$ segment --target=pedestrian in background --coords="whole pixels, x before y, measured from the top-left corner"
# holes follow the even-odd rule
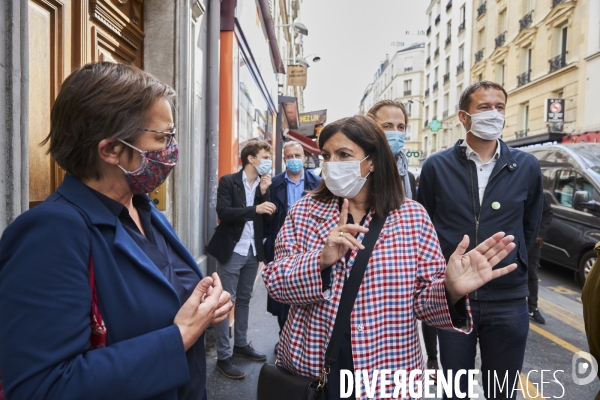
[[[543,210],[539,230],[534,244],[529,248],[528,255],[528,286],[529,290],[528,303],[529,314],[531,319],[541,324],[545,324],[545,320],[538,308],[538,291],[539,281],[537,271],[540,267],[541,249],[547,234],[548,226],[549,228],[553,215],[553,210],[545,196],[544,195],[543,204]]]
[[[490,282],[469,294],[474,324],[470,335],[462,335],[449,331],[438,330],[442,368],[447,372],[474,368],[477,343],[479,342],[482,363],[481,367],[485,396],[491,398],[487,388],[492,388],[495,381],[488,385],[488,372],[503,378],[508,375],[508,382],[514,382],[522,366],[529,326],[528,301],[528,250],[536,240],[541,217],[543,196],[541,170],[535,156],[509,147],[500,139],[504,125],[504,117],[507,95],[501,85],[488,81],[481,81],[467,87],[460,97],[458,114],[466,132],[466,140],[460,139],[453,147],[430,156],[424,163],[420,177],[418,200],[425,207],[436,229],[444,257],[449,260],[457,243],[461,242],[463,233],[467,233],[472,247],[499,230],[515,236],[516,250],[500,263],[500,267],[515,262],[519,267],[512,273]],[[498,390],[500,398],[512,398],[505,385],[505,390]],[[464,376],[459,385],[464,393],[467,387],[467,380]]]
[[[233,306],[228,293],[223,291],[217,274],[204,278],[193,257],[179,240],[168,221],[147,195],[164,181],[178,161],[178,149],[172,115],[173,89],[133,66],[107,62],[86,65],[75,70],[62,84],[50,115],[49,154],[66,173],[64,181],[44,202],[23,214],[4,231],[0,244],[0,366],[7,399],[105,399],[110,398],[205,399],[206,368],[203,332],[207,327],[221,322]]]
[[[314,175],[303,167],[305,159],[304,150],[298,142],[290,141],[283,146],[283,155],[286,167],[285,171],[273,177],[271,188],[270,187],[272,201],[276,208],[273,217],[265,229],[265,255],[267,263],[273,261],[274,257],[274,246],[276,237],[282,227],[289,209],[294,204],[309,191],[316,189],[321,181],[321,178]],[[279,334],[281,333],[289,312],[290,305],[278,302],[268,295],[267,306],[267,311],[277,317],[280,329]]]
[[[364,116],[356,116],[334,122],[324,127],[319,138],[319,147],[323,155],[323,181],[315,192],[299,200],[290,210],[275,243],[275,260],[263,269],[263,279],[270,295],[277,300],[292,305],[282,333],[278,354],[280,365],[295,374],[319,378],[324,365],[324,353],[334,326],[342,293],[362,242],[375,217],[385,219],[369,259],[336,360],[327,376],[327,391],[330,399],[340,398],[340,370],[405,370],[408,377],[412,370],[424,368],[415,319],[426,320],[429,324],[463,334],[470,331],[472,325],[465,294],[490,280],[510,272],[516,265],[492,271],[492,266],[514,248],[513,237],[498,233],[467,254],[463,253],[470,241],[465,236],[446,266],[433,227],[426,212],[420,204],[405,197],[395,160],[383,132],[372,119]],[[361,392],[353,394],[364,399],[364,386],[363,382]],[[378,381],[376,392],[381,393]]]
[[[216,367],[224,376],[234,379],[244,378],[245,374],[233,361],[233,355],[242,356],[255,361],[265,361],[267,356],[255,350],[247,338],[250,301],[259,263],[265,261],[265,253],[263,243],[263,227],[271,218],[276,209],[275,205],[270,201],[271,171],[272,165],[270,144],[262,141],[250,141],[241,151],[242,169],[237,173],[225,175],[219,181],[217,200],[217,212],[220,222],[206,249],[207,253],[215,257],[218,262],[218,273],[224,287],[230,294],[235,303],[234,342],[233,350],[231,349],[228,317],[216,328],[217,338],[216,346],[218,359]]]
[[[403,103],[392,100],[383,100],[378,102],[368,111],[368,115],[376,120],[385,133],[386,138],[395,157],[399,173],[403,180],[403,186],[406,198],[411,199],[416,199],[417,195],[417,188],[415,176],[408,169],[408,159],[402,150],[405,142],[405,132],[408,121],[408,115]],[[427,362],[426,367],[430,370],[439,370],[437,354],[437,329],[422,321],[421,326],[427,357]],[[434,380],[437,376],[435,372],[432,374]]]

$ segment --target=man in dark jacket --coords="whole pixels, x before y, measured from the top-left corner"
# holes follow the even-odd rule
[[[516,249],[496,266],[497,269],[516,262],[518,269],[483,286],[468,295],[473,317],[473,331],[467,335],[438,329],[442,367],[445,372],[467,369],[474,369],[477,343],[479,342],[482,363],[481,372],[486,398],[511,398],[512,385],[522,367],[529,325],[528,305],[525,299],[528,295],[528,249],[536,239],[541,217],[543,196],[541,170],[534,156],[507,146],[500,138],[504,124],[504,114],[508,95],[501,86],[493,82],[483,81],[469,86],[461,95],[458,115],[466,130],[466,140],[460,140],[451,148],[431,156],[423,165],[417,199],[427,210],[436,229],[442,250],[447,261],[465,233],[470,237],[470,250],[486,238],[499,231],[515,236]],[[464,375],[459,388],[466,393],[467,379]],[[502,388],[495,384],[506,379],[510,383]]]
[[[539,285],[537,271],[540,265],[541,249],[546,238],[547,231],[553,216],[553,210],[546,198],[544,196],[543,204],[543,208],[541,221],[537,237],[534,245],[531,246],[528,253],[528,285],[530,294],[528,297],[529,314],[531,319],[541,324],[545,324],[545,320],[538,309],[538,287]]]
[[[230,294],[235,303],[234,354],[258,361],[266,360],[266,355],[258,353],[247,340],[249,304],[259,262],[265,260],[263,241],[263,224],[268,222],[276,209],[274,204],[270,202],[269,188],[271,184],[270,172],[272,167],[271,148],[267,142],[251,141],[241,150],[242,170],[236,173],[223,176],[219,182],[217,202],[217,212],[220,222],[207,248],[207,252],[218,260],[218,273],[223,285]],[[229,339],[229,317],[217,326],[217,369],[229,378],[240,379],[246,376],[233,361],[232,352]]]
[[[265,230],[265,254],[267,263],[274,260],[274,248],[275,240],[285,220],[288,211],[290,207],[309,191],[317,188],[321,181],[321,178],[314,175],[309,171],[307,171],[302,167],[305,160],[303,148],[298,142],[290,141],[285,144],[283,150],[284,159],[286,163],[286,171],[277,175],[273,178],[270,190],[272,200],[276,207],[276,211]],[[277,317],[280,330],[280,334],[286,321],[290,306],[276,301],[268,295],[267,307],[267,311]]]

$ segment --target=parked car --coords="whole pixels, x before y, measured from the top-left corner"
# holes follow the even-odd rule
[[[554,214],[541,254],[541,259],[578,271],[581,282],[585,280],[598,256],[593,250],[596,243],[600,241],[600,143],[576,143],[569,144],[545,145],[520,149],[532,154],[539,160],[543,178],[544,193],[553,210]]]

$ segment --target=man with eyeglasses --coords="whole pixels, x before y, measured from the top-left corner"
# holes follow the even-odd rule
[[[277,175],[272,179],[271,192],[271,198],[276,207],[276,211],[265,231],[265,255],[267,263],[273,261],[274,257],[274,248],[275,240],[279,231],[283,225],[285,218],[290,207],[309,191],[317,188],[321,182],[321,178],[308,171],[303,168],[305,157],[302,146],[298,142],[292,141],[284,143],[283,153],[286,166],[286,171]],[[269,296],[267,304],[267,311],[277,317],[280,328],[280,334],[286,321],[290,306],[276,301]]]

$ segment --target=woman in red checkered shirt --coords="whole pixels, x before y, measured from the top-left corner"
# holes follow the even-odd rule
[[[325,353],[333,328],[344,284],[351,271],[358,250],[374,214],[387,217],[370,258],[355,302],[337,361],[332,365],[327,384],[330,399],[340,397],[340,370],[368,370],[372,377],[373,370],[389,370],[387,394],[394,391],[393,373],[403,369],[407,376],[415,369],[424,370],[416,318],[438,328],[471,332],[471,317],[467,294],[489,281],[516,269],[516,264],[492,271],[492,267],[514,249],[513,237],[500,232],[467,253],[468,237],[464,238],[446,266],[434,228],[426,212],[419,203],[405,198],[401,180],[383,131],[369,117],[355,116],[331,123],[322,130],[319,139],[319,147],[324,158],[323,181],[317,190],[297,202],[290,210],[276,241],[275,260],[264,268],[263,277],[269,293],[275,300],[292,305],[290,313],[279,342],[278,363],[293,373],[318,378],[322,370]],[[361,399],[366,396],[364,381],[360,393],[352,394]],[[380,397],[382,389],[378,380],[376,396]]]

